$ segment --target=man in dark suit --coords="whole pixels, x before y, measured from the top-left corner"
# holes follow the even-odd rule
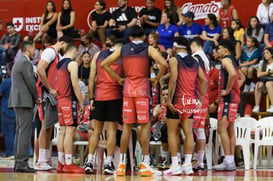
[[[36,81],[34,75],[33,67],[30,61],[35,55],[35,47],[29,42],[23,42],[21,48],[23,55],[14,65],[11,76],[12,80],[12,85],[9,100],[9,107],[15,109],[16,115],[16,125],[15,148],[15,161],[14,172],[34,172],[34,170],[28,166],[28,150],[32,132],[33,108],[35,104],[39,105],[41,103],[41,99],[39,98],[36,86]]]

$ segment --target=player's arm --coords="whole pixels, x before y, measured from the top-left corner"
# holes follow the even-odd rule
[[[98,61],[96,61],[99,54],[99,53],[100,52],[96,53],[92,60],[91,65],[89,80],[88,89],[89,87],[89,96],[91,109],[94,109],[93,105],[94,101],[94,89],[96,74],[97,70],[96,63]]]
[[[232,89],[233,86],[236,78],[236,71],[233,65],[231,60],[228,58],[224,58],[222,61],[222,65],[224,69],[228,72],[228,81],[227,85],[226,90],[221,90],[221,95],[224,96],[229,94]]]
[[[109,75],[115,79],[121,84],[123,84],[123,78],[121,77],[115,72],[111,69],[110,65],[116,62],[120,56],[121,48],[120,48],[115,51],[103,61],[102,60],[101,66]]]
[[[174,57],[172,57],[169,62],[170,74],[168,89],[169,94],[168,95],[168,106],[172,113],[175,113],[176,111],[176,110],[172,103],[173,98],[176,87],[176,84],[178,73],[177,67],[178,65],[177,59]]]
[[[204,99],[207,89],[207,80],[206,80],[204,72],[200,66],[199,65],[198,74],[197,76],[200,83],[200,96],[199,101],[202,103]]]

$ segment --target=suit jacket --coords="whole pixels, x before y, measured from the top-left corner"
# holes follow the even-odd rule
[[[26,56],[22,55],[20,59],[14,64],[11,74],[12,82],[11,90],[9,98],[9,107],[14,108],[33,108],[35,101],[39,98],[36,86],[35,73],[34,75],[33,67],[31,63],[27,58]]]

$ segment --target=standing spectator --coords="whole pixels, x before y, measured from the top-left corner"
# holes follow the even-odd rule
[[[263,41],[264,34],[264,30],[260,23],[259,18],[258,20],[257,16],[251,16],[248,22],[248,25],[245,31],[246,32],[245,34],[246,38],[253,37],[255,37],[258,41],[260,45]]]
[[[163,13],[172,12],[173,20],[175,25],[179,26],[182,25],[183,22],[182,13],[181,9],[176,5],[175,6],[174,0],[164,0],[164,8],[162,12]]]
[[[8,66],[7,72],[8,78],[7,78],[1,83],[0,88],[0,96],[2,97],[1,110],[1,129],[4,136],[6,149],[5,155],[1,158],[11,159],[14,159],[14,144],[16,125],[16,116],[14,110],[8,108],[8,101],[10,93],[11,87],[11,73],[13,65],[13,63],[9,63]]]
[[[92,20],[92,27],[89,32],[90,33],[92,34],[92,37],[97,36],[99,37],[99,39],[103,45],[103,47],[105,47],[106,35],[105,37],[106,29],[107,27],[108,29],[109,22],[111,15],[105,8],[106,8],[106,5],[104,1],[102,0],[100,0],[96,2],[94,8],[95,6],[95,11],[91,14]]]
[[[244,39],[244,35],[245,35],[244,31],[244,27],[242,25],[240,20],[238,19],[234,19],[236,20],[232,20],[231,26],[234,31],[234,34],[235,40],[240,41],[242,47],[245,44]]]
[[[111,19],[110,17],[109,28],[106,33],[108,35],[113,34],[118,38],[123,38],[125,42],[128,42],[129,40],[129,36],[131,31],[131,27],[135,26],[137,23],[137,15],[136,11],[132,7],[128,6],[128,0],[118,0],[118,4],[119,8],[115,10],[112,14],[112,15]]]
[[[269,8],[271,9],[270,5],[272,6],[273,4],[271,5],[271,1],[273,0],[262,0],[262,1],[259,5],[257,9],[257,11],[256,15],[258,18],[261,24],[264,26],[269,23],[270,23],[271,19],[270,18],[271,12],[270,14]]]
[[[149,45],[150,45],[155,48],[158,48],[161,52],[165,52],[165,50],[164,46],[163,46],[158,43],[159,35],[157,33],[153,32],[151,33],[150,33],[148,37],[148,41]]]
[[[76,36],[75,33],[74,26],[76,18],[76,14],[74,10],[72,8],[71,1],[69,0],[63,0],[62,5],[62,9],[60,13],[58,14],[57,27],[57,35],[58,39],[64,35],[66,35],[72,37],[72,38]]]
[[[146,36],[150,34],[151,32],[155,32],[160,23],[161,19],[161,10],[157,8],[154,6],[155,0],[146,0],[146,7],[141,10],[140,13],[140,20]]]
[[[80,57],[84,51],[88,51],[90,55],[91,60],[95,55],[96,53],[100,51],[99,47],[93,43],[92,42],[92,36],[88,33],[81,35],[81,43],[78,48],[78,56],[77,61],[80,66],[82,63]]]
[[[1,60],[1,66],[5,66],[8,58],[13,59],[15,56],[21,42],[21,35],[16,32],[15,29],[14,24],[11,22],[7,22],[6,26],[7,30],[8,33],[4,35],[0,41],[0,53],[2,53]]]
[[[189,11],[184,14],[183,13],[184,20],[184,24],[182,24],[179,28],[179,35],[182,36],[187,37],[185,38],[191,39],[202,34],[202,28],[199,23],[194,22],[194,17],[195,17],[193,12]]]
[[[90,73],[91,60],[90,53],[88,51],[84,51],[81,56],[80,58],[81,58],[82,63],[83,64],[79,65],[78,72],[78,78],[82,81],[83,81],[86,86],[88,85],[88,81]]]
[[[222,28],[230,27],[231,25],[231,21],[235,19],[239,19],[237,11],[233,5],[231,5],[231,0],[221,0],[222,7],[219,10],[218,22],[219,22]]]
[[[270,16],[271,20],[267,25],[266,23],[265,32],[264,39],[265,47],[272,47],[273,45],[273,11],[271,15]]]
[[[162,16],[162,21],[161,19],[162,24],[157,28],[157,32],[159,36],[159,44],[163,45],[165,49],[171,49],[173,46],[173,41],[175,36],[179,36],[178,29],[174,22],[172,13],[169,11],[170,12],[163,13]]]
[[[19,61],[15,63],[12,72],[12,82],[10,95],[9,100],[9,107],[15,108],[16,116],[16,125],[15,148],[15,159],[14,172],[34,172],[34,169],[28,167],[28,150],[32,132],[33,107],[34,104],[41,105],[41,98],[39,98],[36,86],[36,81],[34,77],[33,67],[31,63],[30,64],[30,59],[34,57],[34,45],[28,42],[24,42],[21,47],[23,55]]]
[[[212,55],[212,51],[214,47],[218,45],[218,40],[220,36],[221,32],[221,28],[218,24],[217,19],[216,21],[216,16],[213,14],[209,13],[205,19],[205,25],[203,26],[201,38],[205,41],[204,46],[204,50],[206,54],[211,56]]]
[[[55,3],[52,1],[48,1],[46,5],[46,10],[44,14],[42,16],[41,20],[40,29],[39,33],[35,36],[34,41],[37,41],[41,36],[42,38],[42,42],[44,38],[47,35],[51,36],[52,38],[56,38],[57,34],[56,28],[57,22],[58,14],[56,11]]]

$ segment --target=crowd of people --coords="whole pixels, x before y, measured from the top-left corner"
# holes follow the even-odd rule
[[[191,174],[195,171],[205,170],[204,155],[210,116],[218,119],[218,132],[223,143],[224,159],[212,168],[218,171],[236,170],[235,158],[242,162],[242,154],[235,152],[234,122],[237,116],[251,116],[253,112],[259,112],[263,92],[268,93],[272,105],[265,111],[273,113],[273,5],[270,0],[263,0],[257,10],[257,16],[251,16],[246,28],[243,27],[236,9],[229,0],[221,0],[222,6],[219,11],[219,16],[210,13],[206,16],[203,27],[194,20],[195,14],[190,11],[183,13],[173,0],[165,0],[163,11],[155,7],[155,0],[146,0],[146,7],[140,11],[139,18],[134,8],[128,6],[128,0],[118,0],[118,8],[111,15],[107,10],[105,1],[100,0],[95,3],[95,10],[92,14],[92,29],[87,33],[81,34],[81,44],[77,47],[73,42],[73,38],[80,36],[75,29],[76,12],[72,8],[71,0],[63,0],[61,12],[57,13],[54,1],[48,1],[41,20],[40,30],[35,37],[27,36],[22,39],[20,34],[15,31],[14,24],[10,22],[6,23],[7,32],[0,41],[1,67],[2,82],[0,86],[1,106],[1,131],[4,135],[6,146],[5,158],[15,158],[14,172],[32,172],[52,169],[50,145],[52,132],[55,124],[59,122],[60,130],[57,143],[58,155],[57,171],[67,173],[94,173],[96,153],[101,133],[107,126],[107,154],[103,169],[104,173],[124,176],[129,164],[127,152],[130,135],[139,142],[142,152],[142,159],[138,169],[141,176]],[[72,143],[76,141],[90,141],[85,151],[85,165],[83,169],[76,165],[77,152]],[[31,146],[32,124],[34,119],[38,132],[34,151],[37,157],[34,169],[29,167],[27,161]],[[159,160],[153,158],[154,151],[148,147],[151,140],[161,141],[162,149]],[[255,104],[252,109],[251,104],[240,95],[240,88],[242,93],[253,92],[255,96]],[[113,159],[116,146],[120,147],[119,165],[114,166]],[[42,50],[35,49],[35,42],[41,41]],[[94,37],[101,42],[101,47],[93,43]],[[185,146],[181,157],[181,144]],[[247,104],[240,104],[243,100]],[[155,169],[156,165],[161,170]]]

